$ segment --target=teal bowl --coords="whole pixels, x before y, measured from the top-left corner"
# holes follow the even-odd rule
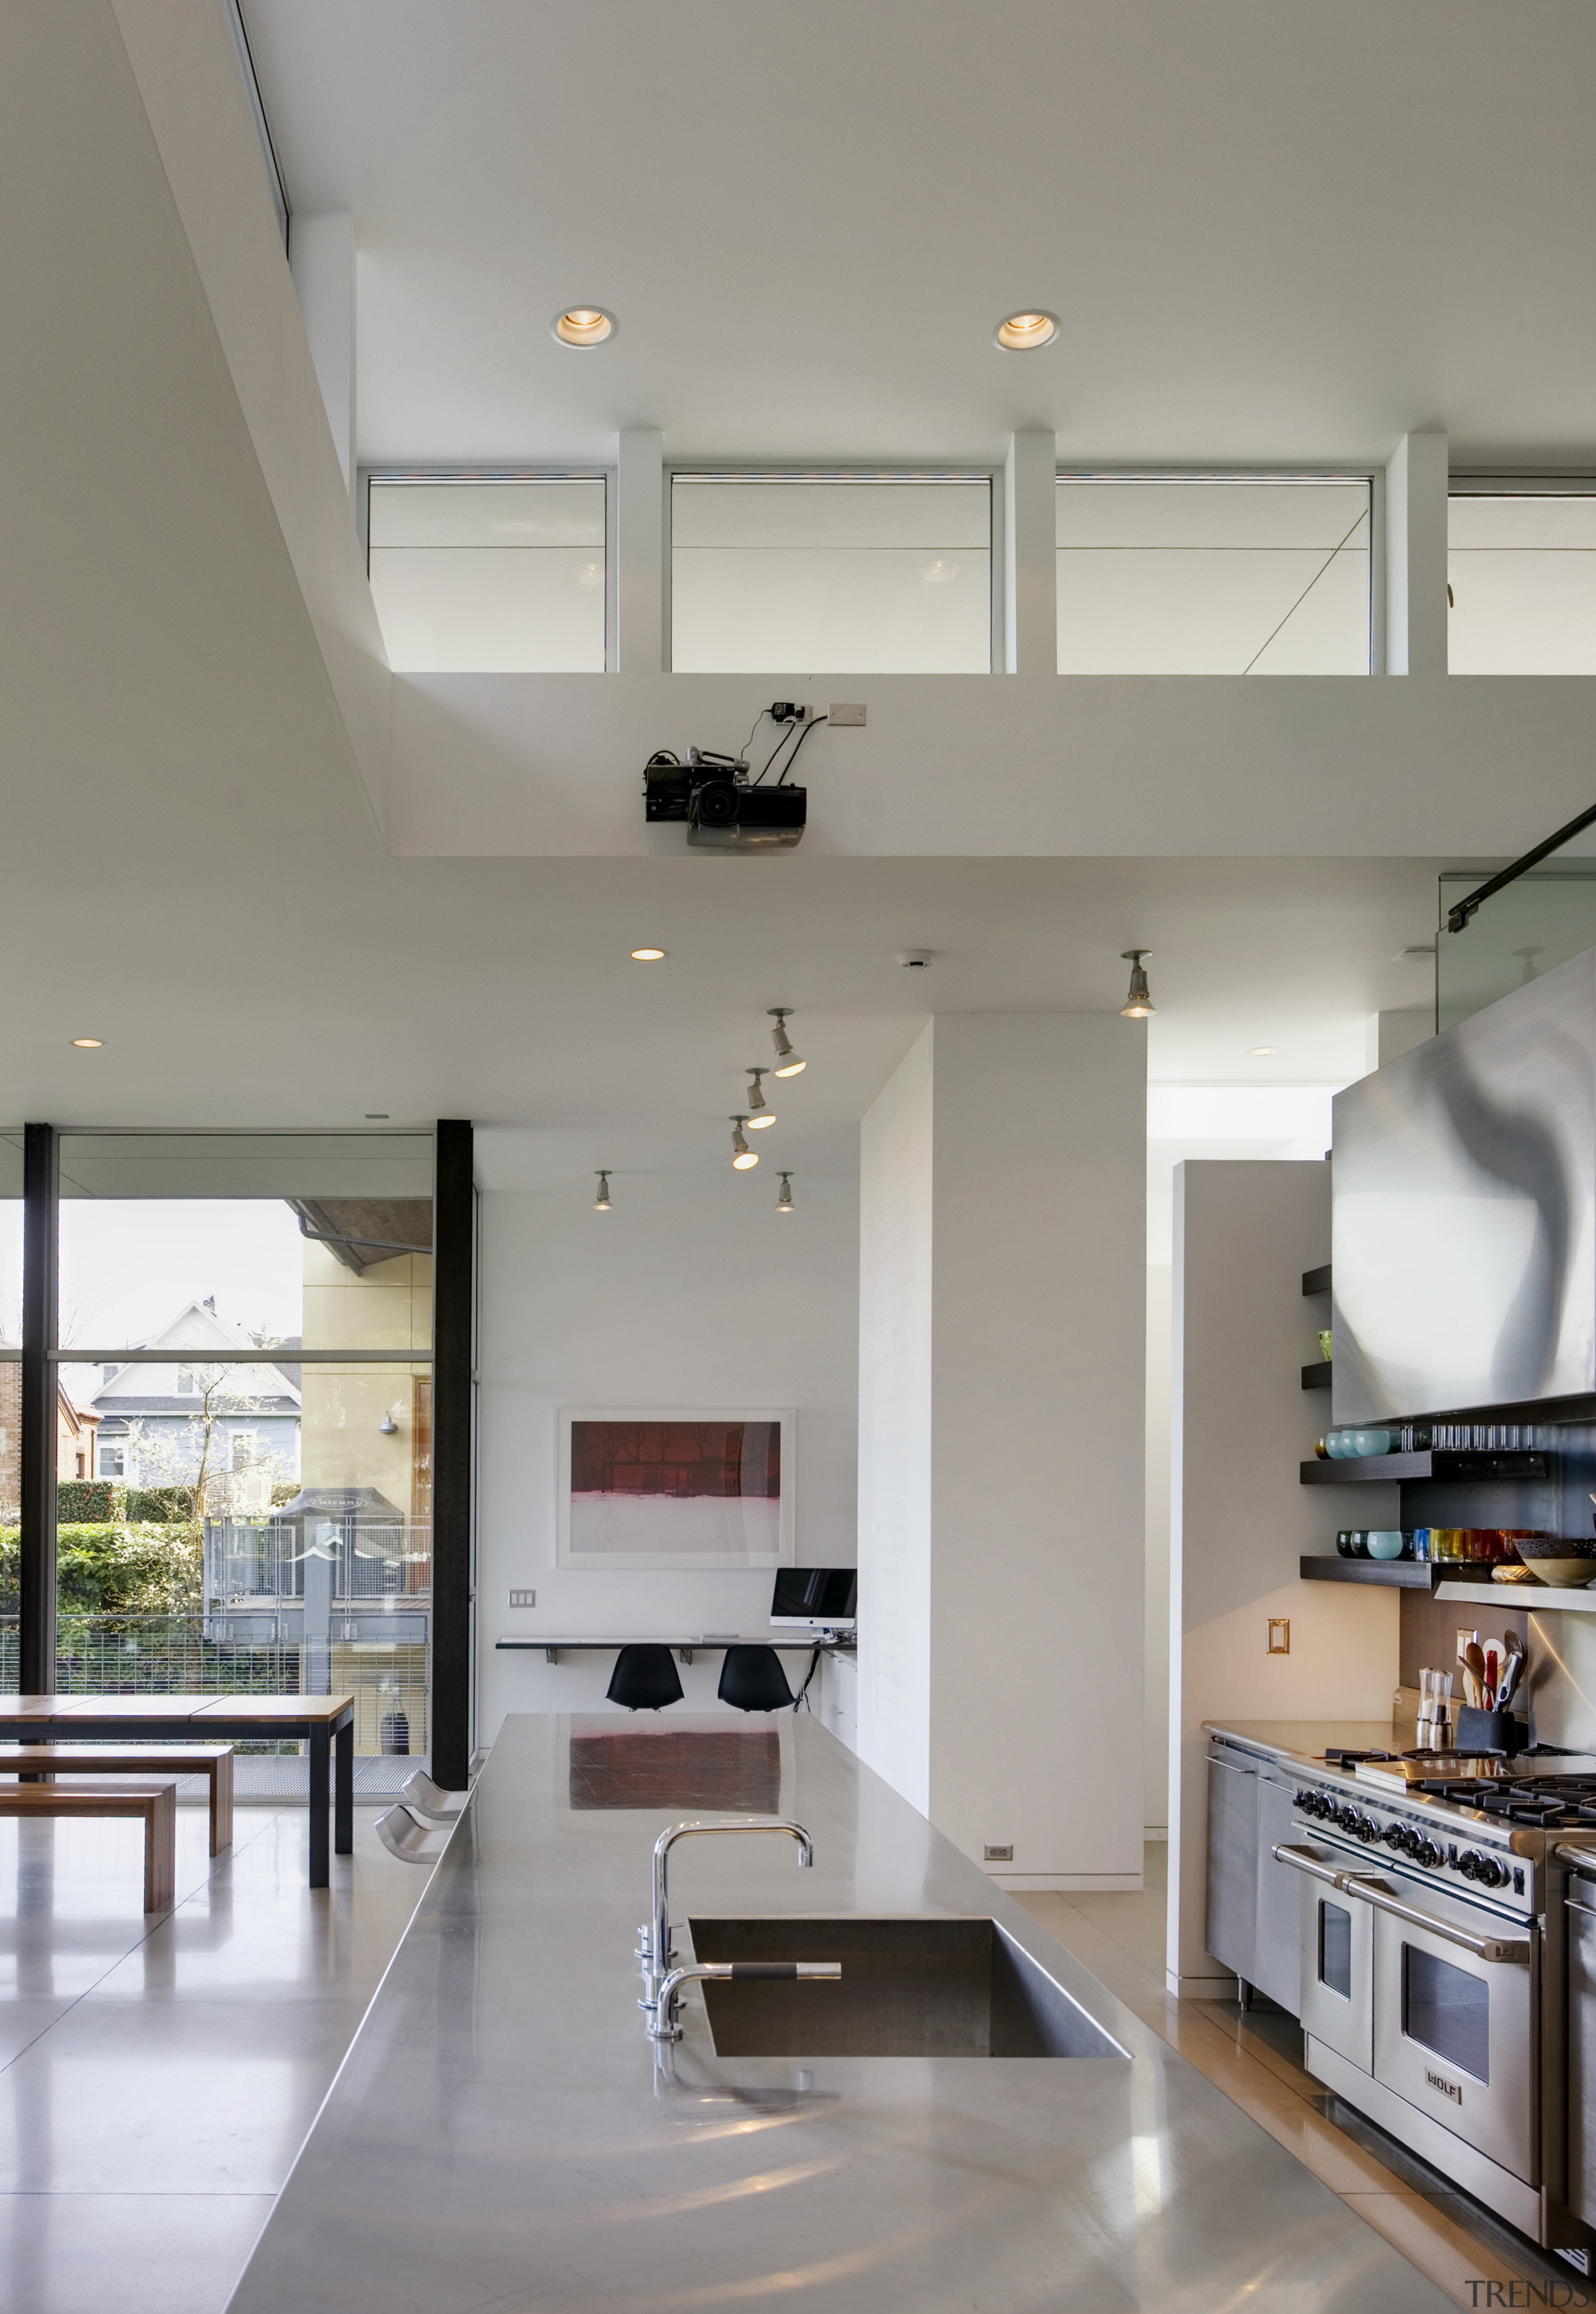
[[[1404,1554],[1406,1538],[1401,1530],[1372,1530],[1368,1532],[1366,1546],[1368,1556],[1375,1560],[1393,1560],[1400,1559]]]

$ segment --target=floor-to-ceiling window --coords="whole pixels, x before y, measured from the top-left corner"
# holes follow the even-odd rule
[[[0,1129],[0,1691],[14,1691],[17,1636],[21,1485],[22,1312],[23,1134],[19,1127]]]
[[[57,1687],[71,1692],[353,1691],[357,1754],[413,1759],[428,1752],[432,1621],[432,1135],[339,1135],[63,1133],[59,1143]]]

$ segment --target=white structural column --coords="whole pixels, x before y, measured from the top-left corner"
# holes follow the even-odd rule
[[[1114,1014],[945,1014],[928,1026],[863,1121],[861,1159],[860,1748],[864,1758],[1005,1886],[1124,1888],[1140,1885],[1145,1217],[1145,1032]]]
[[[1008,673],[1056,674],[1058,663],[1056,596],[1056,437],[1051,430],[1027,429],[1012,434],[1004,468],[1005,668]]]
[[[665,585],[663,435],[657,429],[628,429],[619,434],[616,519],[612,531],[613,544],[610,559],[614,567],[613,626],[618,644],[617,666],[623,674],[657,673],[669,663],[664,616]]]
[[[1415,432],[1404,437],[1386,469],[1386,669],[1389,675],[1438,676],[1447,672],[1447,500],[1449,476],[1449,441],[1442,432]]]
[[[1327,1301],[1301,1294],[1301,1275],[1329,1259],[1331,1168],[1321,1161],[1197,1161],[1175,1168],[1171,1444],[1170,1839],[1167,1982],[1171,1993],[1200,1996],[1218,1981],[1235,1983],[1206,1952],[1207,1787],[1205,1719],[1265,1721],[1389,1718],[1399,1662],[1396,1591],[1301,1580],[1301,1556],[1333,1554],[1337,1526],[1395,1524],[1398,1506],[1395,1487],[1303,1487],[1299,1473],[1329,1414],[1329,1393],[1301,1388],[1301,1369],[1317,1356],[1317,1329],[1327,1322]],[[1269,1654],[1269,1619],[1288,1620],[1290,1654]]]
[[[353,490],[356,465],[357,325],[355,225],[349,212],[295,215],[290,221],[289,266],[321,393],[346,485]]]

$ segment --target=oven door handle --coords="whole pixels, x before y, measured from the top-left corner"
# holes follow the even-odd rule
[[[1483,1963],[1504,1965],[1525,1964],[1532,1956],[1528,1941],[1477,1936],[1400,1901],[1375,1877],[1330,1869],[1305,1849],[1282,1844],[1271,1850],[1275,1859],[1357,1898],[1413,1927],[1463,1948]]]

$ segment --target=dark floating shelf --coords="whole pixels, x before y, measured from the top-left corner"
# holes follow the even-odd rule
[[[1304,1365],[1301,1369],[1301,1388],[1305,1391],[1326,1390],[1331,1388],[1333,1369],[1331,1362],[1321,1359],[1316,1363]]]
[[[1419,1590],[1432,1593],[1442,1581],[1477,1580],[1488,1585],[1492,1569],[1482,1562],[1421,1562],[1403,1559],[1384,1561],[1304,1555],[1300,1560],[1301,1579]]]
[[[1304,1297],[1330,1292],[1332,1288],[1332,1266],[1328,1263],[1302,1273],[1301,1290]]]
[[[1317,1459],[1300,1464],[1301,1482],[1305,1485],[1332,1485],[1424,1480],[1471,1481],[1544,1478],[1547,1474],[1547,1455],[1539,1452],[1484,1452],[1434,1450],[1341,1460]]]

